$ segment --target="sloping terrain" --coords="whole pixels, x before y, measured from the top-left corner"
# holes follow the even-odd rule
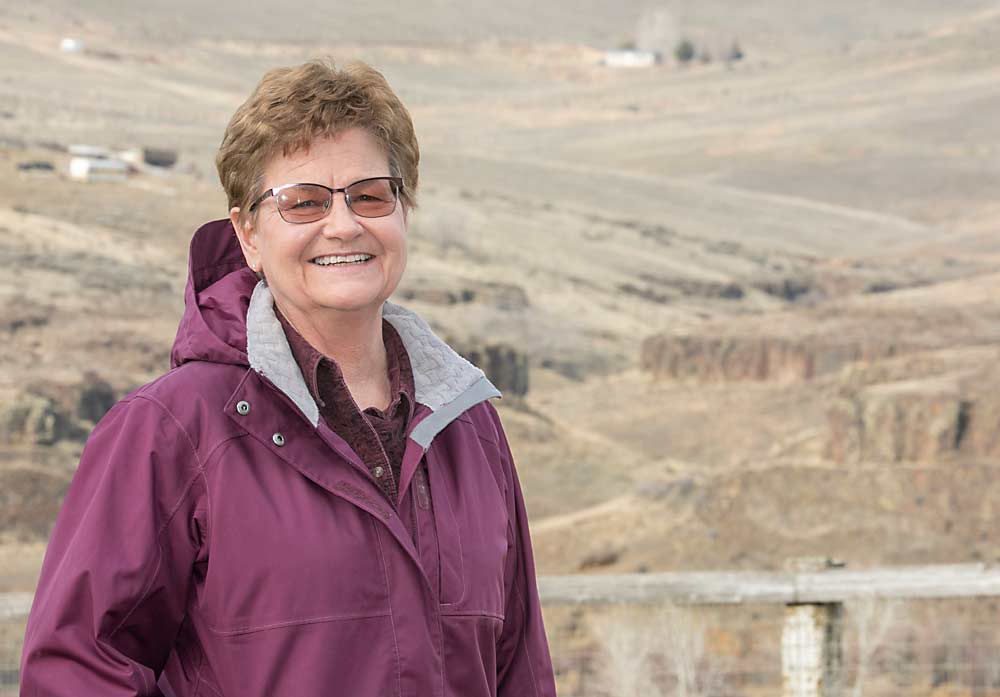
[[[990,2],[822,3],[663,3],[663,15],[615,3],[531,6],[474,3],[475,23],[438,2],[417,11],[375,4],[276,25],[271,8],[219,2],[199,15],[176,3],[146,3],[142,14],[109,0],[87,8],[48,0],[31,7],[0,7],[0,255],[4,259],[0,401],[0,538],[37,556],[99,405],[162,372],[181,307],[187,240],[201,222],[226,215],[211,161],[228,118],[265,69],[321,55],[368,60],[384,70],[412,110],[423,148],[420,205],[412,220],[410,266],[398,297],[458,344],[504,343],[527,357],[531,375],[528,395],[501,404],[531,511],[541,571],[778,567],[786,557],[807,554],[840,556],[852,564],[997,559],[992,524],[996,372],[992,371],[1000,322],[997,290],[1000,91],[1000,16]],[[653,19],[664,27],[657,40],[684,34],[713,47],[739,37],[745,60],[618,72],[598,65],[603,49],[632,38]],[[86,184],[67,179],[67,146],[77,143],[175,148],[180,162],[168,172],[145,171],[122,183]],[[82,53],[60,53],[59,39],[71,34],[87,41]],[[20,171],[19,163],[52,162],[55,171]]]

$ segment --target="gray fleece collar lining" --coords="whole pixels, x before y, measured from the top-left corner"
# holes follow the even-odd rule
[[[481,370],[460,356],[436,335],[418,315],[400,306],[386,302],[383,307],[383,316],[397,331],[409,356],[414,376],[415,397],[418,403],[428,406],[434,412],[415,427],[410,437],[426,449],[436,434],[467,409],[480,402],[501,395]],[[273,296],[262,281],[254,288],[247,315],[247,352],[251,367],[269,380],[293,401],[315,427],[319,422],[319,411],[294,358],[280,323],[273,310]]]
[[[293,355],[282,327],[273,310],[273,297],[264,282],[258,282],[251,297],[247,314],[247,355],[252,368],[270,381],[293,401],[315,427],[319,421],[319,409],[309,390]]]

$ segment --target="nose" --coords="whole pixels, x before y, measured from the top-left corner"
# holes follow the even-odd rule
[[[330,212],[323,220],[322,234],[326,237],[331,239],[338,238],[348,240],[353,239],[360,235],[364,229],[357,217],[347,205],[344,192],[338,192],[333,195]]]

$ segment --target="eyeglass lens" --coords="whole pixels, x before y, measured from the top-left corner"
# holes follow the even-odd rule
[[[276,196],[277,207],[283,219],[292,223],[304,223],[316,221],[324,217],[332,205],[333,196],[329,190],[321,186],[313,184],[300,184],[280,190]],[[379,217],[391,214],[395,208],[397,197],[397,191],[394,183],[387,179],[370,179],[360,181],[350,185],[346,189],[347,204],[354,213],[363,217]]]

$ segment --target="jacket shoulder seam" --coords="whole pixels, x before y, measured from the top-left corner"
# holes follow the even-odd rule
[[[193,440],[187,430],[173,412],[159,399],[151,395],[144,393],[135,395],[135,399],[141,399],[149,402],[157,406],[174,424],[179,432],[183,434],[189,448],[197,463],[196,470],[201,471],[204,469],[203,464]],[[183,497],[186,496],[186,491]]]
[[[473,426],[477,435],[480,439],[493,445],[499,447],[500,441],[495,422],[495,409],[488,400],[479,403],[462,413]],[[490,427],[488,432],[484,433],[484,429],[469,416],[468,416],[472,409],[484,409],[487,413],[486,418],[488,419]]]
[[[201,469],[203,475],[206,475],[216,454],[222,447],[231,442],[238,439],[251,437],[249,433],[243,432],[232,434],[221,439],[214,445],[210,448],[205,456]]]
[[[164,532],[171,523],[183,504],[189,497],[195,481],[204,475],[204,470],[202,464],[192,440],[186,430],[173,413],[160,401],[146,394],[137,394],[133,400],[141,399],[157,406],[175,425],[178,430],[183,433],[186,441],[197,464],[195,472],[184,485],[182,493],[170,508],[166,519],[160,526],[156,534],[157,556],[156,563],[137,600],[117,625],[107,636],[110,641],[125,624],[135,611],[147,598],[158,573],[162,565],[163,557],[162,537]]]
[[[158,531],[157,535],[158,539],[162,533],[169,525],[175,515],[189,495],[195,481],[200,478],[207,493],[208,486],[207,477],[208,465],[215,454],[222,446],[229,442],[246,436],[246,433],[236,433],[222,439],[210,447],[204,458],[200,457],[192,439],[187,431],[170,409],[156,398],[148,395],[138,395],[137,397],[147,400],[156,405],[173,421],[177,428],[185,437],[197,464],[194,472],[189,481],[185,484],[183,493],[171,508],[167,519]],[[210,499],[206,495],[205,500],[209,515],[211,518]]]

